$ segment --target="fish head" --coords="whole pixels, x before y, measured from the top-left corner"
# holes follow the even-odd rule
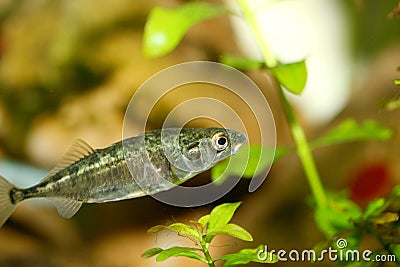
[[[237,153],[242,146],[247,142],[247,136],[240,132],[230,129],[219,128],[213,127],[215,128],[185,128],[181,129],[179,140],[186,167],[194,171],[203,171],[210,168],[220,161],[221,161]]]

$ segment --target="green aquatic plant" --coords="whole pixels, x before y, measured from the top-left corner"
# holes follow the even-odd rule
[[[313,150],[324,146],[356,141],[373,140],[386,140],[392,137],[393,131],[372,120],[367,120],[360,123],[352,119],[345,120],[323,136],[312,141],[308,141],[304,130],[295,116],[294,109],[283,92],[287,91],[299,95],[303,92],[307,78],[307,64],[306,60],[284,64],[278,61],[261,35],[261,27],[249,5],[248,1],[242,0],[236,0],[241,12],[234,12],[224,7],[195,2],[184,4],[172,10],[158,7],[150,13],[145,29],[143,45],[145,54],[150,57],[157,57],[168,53],[175,48],[191,26],[203,20],[226,14],[233,14],[242,17],[251,28],[264,58],[260,61],[226,55],[221,55],[221,62],[241,70],[257,70],[269,73],[275,82],[283,109],[282,111],[287,120],[296,147],[277,147],[274,161],[292,151],[298,155],[313,196],[314,217],[317,225],[327,239],[316,246],[315,251],[332,245],[338,238],[345,236],[351,240],[352,248],[358,248],[363,234],[373,234],[381,244],[382,249],[377,249],[374,253],[394,254],[400,261],[400,228],[398,222],[400,196],[398,186],[394,189],[392,194],[386,199],[380,199],[370,203],[364,211],[346,195],[339,193],[328,193],[323,185],[312,154]],[[145,252],[144,257],[157,255],[157,260],[163,260],[172,256],[184,256],[198,259],[212,266],[216,260],[210,260],[207,242],[212,240],[210,234],[215,230],[211,217],[215,210],[210,215],[206,215],[190,226],[179,224],[173,224],[169,226],[157,226],[149,231],[154,232],[166,229],[178,232],[200,241],[201,248],[175,248],[166,249],[156,248]],[[264,167],[271,163],[264,160],[259,161],[262,149],[270,152],[271,148],[250,144],[249,148],[243,150],[231,159],[235,164],[230,164],[229,169],[227,162],[222,162],[211,170],[212,179],[218,183],[232,175],[241,175],[245,178],[250,178],[257,174]],[[371,266],[372,262],[367,263],[357,262],[342,263],[354,266]],[[242,167],[238,170],[239,163],[248,161],[248,164],[244,172]],[[226,229],[219,233],[234,235],[234,231]],[[243,230],[239,230],[241,237],[245,236]],[[186,16],[188,8],[192,16]],[[228,260],[225,266],[234,266],[234,263],[230,265]],[[168,16],[167,26],[163,19]],[[394,84],[400,84],[397,79]],[[199,251],[205,255],[199,256]]]
[[[194,259],[206,263],[211,267],[215,267],[215,262],[221,261],[225,261],[223,267],[228,267],[246,264],[250,262],[265,263],[272,263],[277,262],[276,256],[268,253],[261,258],[258,254],[263,248],[261,244],[258,248],[248,249],[243,249],[238,252],[231,254],[227,254],[214,260],[210,253],[209,248],[213,239],[218,235],[228,235],[246,241],[253,241],[253,238],[249,232],[237,224],[230,223],[232,217],[241,203],[227,203],[217,206],[208,214],[203,216],[196,221],[192,221],[188,224],[178,223],[174,223],[167,226],[161,225],[154,226],[147,231],[150,233],[157,233],[164,230],[173,231],[188,238],[194,242],[195,247],[182,247],[176,246],[164,249],[158,247],[149,249],[141,255],[144,258],[149,258],[157,255],[156,261],[160,262],[172,257],[185,257]]]

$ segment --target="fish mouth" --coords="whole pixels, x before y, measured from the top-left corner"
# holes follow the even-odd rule
[[[246,135],[240,132],[233,130],[228,130],[229,135],[230,137],[232,150],[232,154],[236,154],[242,146],[248,142],[248,139]]]
[[[241,142],[240,144],[236,144],[233,149],[233,154],[236,154],[243,145]]]

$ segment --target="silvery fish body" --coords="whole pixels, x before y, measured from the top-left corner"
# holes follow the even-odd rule
[[[219,128],[172,128],[146,132],[137,136],[123,140],[103,149],[94,149],[82,140],[77,140],[58,165],[38,184],[29,188],[21,189],[16,187],[0,176],[0,227],[4,224],[17,205],[24,200],[32,198],[47,198],[53,201],[60,215],[66,218],[72,217],[79,209],[83,203],[98,203],[133,198],[156,193],[167,190],[186,181],[196,175],[210,168],[220,161],[236,153],[247,140],[245,135],[234,130]]]

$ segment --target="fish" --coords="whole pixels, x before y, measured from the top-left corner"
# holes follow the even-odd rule
[[[18,188],[0,175],[0,227],[4,224],[18,205],[25,200],[35,198],[46,198],[52,202],[61,216],[65,218],[71,218],[80,208],[83,203],[100,203],[134,198],[149,195],[168,190],[211,168],[219,162],[237,153],[241,146],[247,142],[247,135],[231,129],[213,127],[211,128],[170,128],[148,131],[133,137],[127,138],[101,149],[95,149],[81,139],[76,140],[57,165],[37,184],[28,188]]]

